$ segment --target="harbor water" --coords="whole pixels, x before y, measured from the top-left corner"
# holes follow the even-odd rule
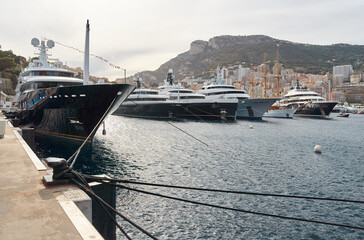
[[[102,127],[97,133],[92,146],[86,146],[82,151],[75,165],[77,171],[89,174],[106,174],[112,177],[145,182],[240,191],[338,198],[364,201],[364,115],[351,114],[349,118],[339,118],[333,113],[330,120],[300,118],[288,119],[265,118],[261,121],[240,121],[225,123],[218,122],[188,121],[169,122],[110,116],[106,121],[106,135],[102,135]],[[364,239],[364,231],[312,223],[302,222],[219,209],[172,200],[127,190],[117,189],[117,209],[129,218],[160,239]],[[250,211],[364,227],[364,204],[298,199],[206,192],[155,187],[145,187],[128,184],[128,186],[176,197]],[[50,156],[69,158],[77,148],[73,145],[51,141],[40,141],[37,145],[37,154],[42,158]],[[117,219],[132,239],[148,239],[148,237],[121,219]],[[318,154],[314,152],[315,145],[322,145],[322,153]],[[121,232],[117,232],[117,239],[125,239]]]

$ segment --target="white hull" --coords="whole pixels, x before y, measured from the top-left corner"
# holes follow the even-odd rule
[[[271,107],[273,103],[277,101],[277,99],[262,98],[260,99],[248,99],[240,100],[238,101],[237,118],[260,119],[261,119],[266,111]]]
[[[296,109],[277,109],[275,110],[268,110],[268,111],[264,113],[263,117],[267,117],[282,118],[293,118],[293,116],[296,111]]]

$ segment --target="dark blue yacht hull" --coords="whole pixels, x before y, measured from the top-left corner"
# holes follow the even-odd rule
[[[162,102],[137,102],[127,101],[122,104],[119,107],[113,114],[114,115],[152,119],[159,119],[163,120],[174,119],[185,119],[208,120],[224,120],[233,121],[236,119],[237,103],[205,102],[174,102],[170,101]]]
[[[66,138],[74,140],[85,140],[96,127],[96,129],[90,137],[91,141],[97,129],[107,115],[111,113],[125,100],[135,87],[127,84],[102,84],[98,85],[85,85],[66,87],[59,87],[33,90],[27,93],[25,99],[19,103],[19,107],[22,109],[19,113],[20,125],[23,127],[31,127],[35,129],[35,133],[43,135]]]
[[[300,108],[295,112],[294,116],[303,117],[322,118],[330,117],[329,116],[333,109],[337,103],[338,102],[312,102],[314,103],[309,103]]]

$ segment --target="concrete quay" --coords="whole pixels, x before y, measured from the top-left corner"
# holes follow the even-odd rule
[[[86,194],[72,185],[68,185],[49,187],[45,187],[42,182],[42,178],[46,175],[46,168],[21,137],[15,128],[10,123],[6,121],[4,138],[0,138],[0,161],[2,173],[0,179],[0,239],[4,240],[31,239],[47,239],[58,240],[70,239],[74,240],[83,239],[103,239],[90,222],[91,201]],[[77,201],[83,193],[81,200]],[[1,115],[0,120],[4,120]]]

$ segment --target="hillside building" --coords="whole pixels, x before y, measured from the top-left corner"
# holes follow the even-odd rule
[[[243,79],[244,78],[249,77],[251,74],[251,70],[248,68],[244,68],[240,65],[239,64],[237,74],[237,78],[239,81]]]
[[[350,77],[353,71],[353,69],[351,65],[341,65],[339,66],[334,66],[333,69],[333,73],[334,77],[337,76],[342,76],[343,78],[343,82],[348,82],[350,81]]]

